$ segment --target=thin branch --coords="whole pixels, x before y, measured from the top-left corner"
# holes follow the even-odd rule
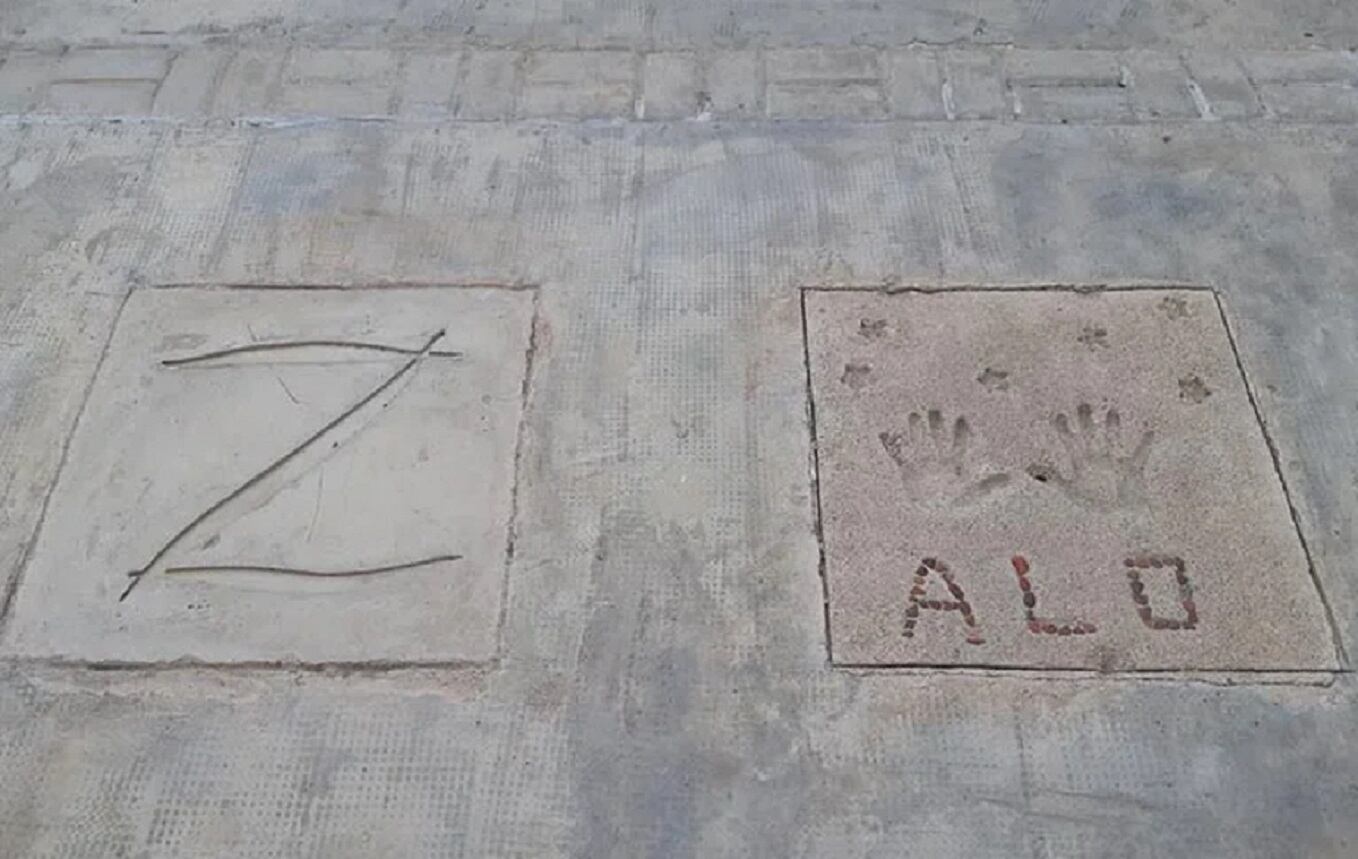
[[[282,351],[307,348],[334,348],[373,351],[397,354],[420,355],[424,350],[373,342],[333,340],[298,340],[269,343],[257,343],[238,346],[187,356],[162,360],[161,365],[169,367],[176,367],[195,364],[243,354],[253,354],[272,351]],[[462,357],[464,352],[449,350],[429,350],[427,354],[433,357]]]
[[[378,567],[326,571],[301,568],[257,565],[203,565],[170,567],[165,570],[165,574],[218,573],[261,573],[322,578],[348,578],[368,576],[423,567],[438,563],[460,560],[462,555],[451,554],[435,556],[410,562]]]
[[[340,425],[352,415],[374,400],[409,372],[431,353],[435,343],[444,336],[445,330],[441,329],[430,337],[422,349],[363,397],[308,437],[201,512],[163,544],[143,567],[129,572],[130,581],[119,597],[120,602],[126,600],[136,586],[155,565],[175,546],[211,516],[258,484],[271,474],[295,458],[319,439]]]

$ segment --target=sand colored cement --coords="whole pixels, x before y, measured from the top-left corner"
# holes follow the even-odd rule
[[[173,289],[137,293],[126,306],[75,436],[17,601],[5,648],[15,653],[97,661],[485,661],[496,653],[517,432],[533,301],[531,293],[483,289],[292,293]],[[131,590],[129,572],[150,567]]]
[[[1084,294],[1066,291],[903,293],[809,291],[805,294],[833,660],[841,664],[979,665],[1114,670],[1205,669],[1318,669],[1335,667],[1335,654],[1323,607],[1215,299],[1205,290],[1140,290]]]

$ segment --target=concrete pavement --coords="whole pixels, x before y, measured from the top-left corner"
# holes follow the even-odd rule
[[[0,562],[0,856],[1349,856],[1358,850],[1358,692],[1348,672],[1358,626],[1358,248],[1357,13],[1340,4],[1130,0],[893,4],[765,4],[117,3],[12,3],[0,17],[0,272]],[[963,630],[963,600],[933,571],[913,598],[917,565],[875,568],[892,656],[882,668],[832,663],[822,554],[832,543],[823,481],[827,444],[875,451],[860,467],[900,478],[881,439],[817,435],[805,296],[898,298],[940,290],[1015,303],[1008,319],[1041,317],[1024,296],[1150,300],[1145,319],[1169,326],[1199,298],[1220,309],[1200,348],[1161,352],[1115,314],[1061,328],[1072,392],[1114,373],[1104,401],[1042,402],[1053,462],[1041,487],[1026,456],[1003,463],[1027,493],[1074,475],[1055,418],[1075,432],[1117,408],[1125,435],[1157,430],[1186,467],[1154,478],[1194,499],[1169,515],[1227,561],[1182,555],[1193,594],[1173,579],[1175,548],[1146,545],[1139,590],[1119,571],[1129,633],[1178,637],[1146,660],[1113,635],[1107,659],[1049,660],[1023,612],[1074,619],[1104,592],[1066,569],[1058,592],[1040,559],[991,571],[1011,600],[1019,644],[999,659],[899,658],[911,640]],[[1029,396],[1024,368],[974,346],[955,349],[969,398]],[[905,503],[875,513],[913,539],[934,537]],[[861,395],[871,377],[866,352],[826,378]],[[967,327],[903,312],[886,320],[970,341]],[[875,315],[855,313],[847,342],[879,344]],[[885,354],[897,379],[929,367],[905,347]],[[892,405],[904,429],[938,403]],[[1196,416],[1218,408],[1224,436],[1203,435]],[[1277,550],[1265,558],[1238,550],[1262,533]]]

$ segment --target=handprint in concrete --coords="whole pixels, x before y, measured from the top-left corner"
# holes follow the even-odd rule
[[[914,411],[908,416],[906,432],[880,432],[879,438],[884,450],[896,466],[910,502],[932,508],[948,508],[974,504],[1009,482],[1009,474],[1002,472],[977,474],[968,455],[971,442],[971,430],[966,418],[959,416],[949,425],[939,410],[929,410],[923,414]]]
[[[1128,448],[1121,426],[1121,417],[1116,409],[1110,407],[1099,422],[1090,403],[1082,403],[1077,406],[1073,425],[1070,417],[1063,412],[1054,416],[1053,425],[1069,456],[1070,468],[1067,474],[1045,464],[1030,466],[1028,472],[1036,481],[1049,482],[1078,503],[1101,510],[1141,507],[1146,503],[1144,473],[1154,438],[1154,431],[1146,430],[1141,433],[1134,447]]]

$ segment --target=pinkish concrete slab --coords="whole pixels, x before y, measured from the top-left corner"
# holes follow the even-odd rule
[[[416,289],[283,292],[183,288],[136,291],[125,308],[75,435],[17,597],[4,649],[19,654],[101,662],[482,662],[495,656],[505,571],[517,435],[533,310],[532,293],[490,289]]]
[[[851,292],[806,291],[805,300],[833,661],[839,664],[987,666],[1113,670],[1311,670],[1337,667],[1325,612],[1215,299],[1207,291],[1146,289],[1085,294],[1068,291]]]

